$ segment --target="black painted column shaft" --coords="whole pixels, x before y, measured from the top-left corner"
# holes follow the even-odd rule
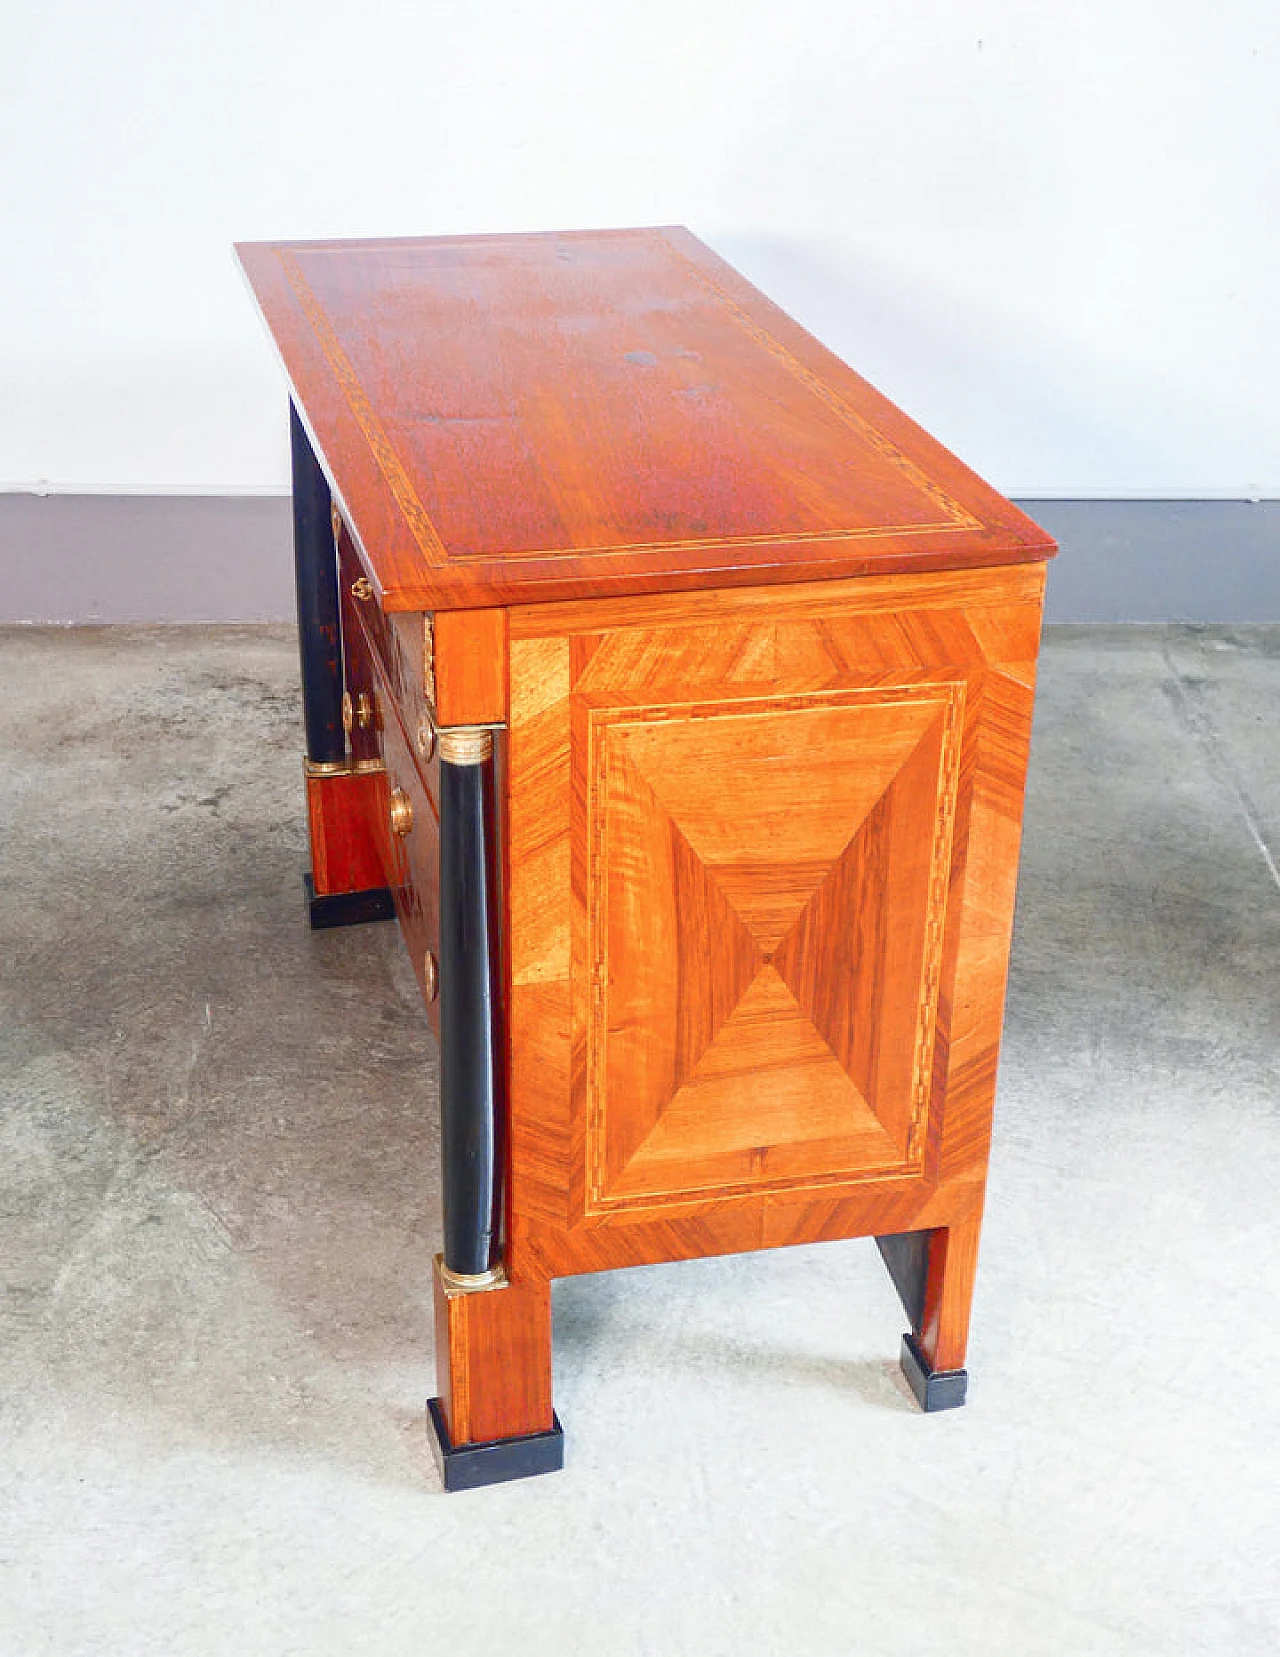
[[[921,1334],[924,1315],[931,1234],[927,1229],[903,1233],[878,1236],[876,1242],[915,1334]]]
[[[443,730],[440,734],[440,942],[439,947],[444,1264],[448,1272],[479,1277],[499,1262],[501,1243],[504,1099],[504,1055],[498,982],[497,857],[491,732]]]
[[[295,407],[290,403],[290,421],[296,590],[307,759],[316,764],[341,764],[345,757],[345,740],[341,717],[342,677],[338,579],[332,526],[330,490]]]

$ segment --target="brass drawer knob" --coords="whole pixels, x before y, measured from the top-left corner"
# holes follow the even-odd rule
[[[334,504],[331,508],[331,521],[333,537],[336,543],[340,540],[342,527],[342,518],[338,507]]]
[[[398,785],[391,789],[389,801],[389,818],[392,832],[398,836],[405,836],[411,831],[413,820],[413,808],[409,795]]]
[[[343,722],[346,733],[350,735],[353,729],[367,730],[373,722],[374,716],[373,701],[368,693],[362,691],[357,693],[353,700],[349,692],[343,695]]]
[[[439,987],[437,958],[433,952],[426,952],[424,959],[424,986],[427,1002],[434,1002],[437,996]]]
[[[361,576],[351,583],[350,592],[358,601],[366,601],[373,596],[373,586],[366,576]]]

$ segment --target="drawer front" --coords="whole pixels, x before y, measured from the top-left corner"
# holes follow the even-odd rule
[[[353,712],[349,739],[356,764],[382,765],[377,788],[370,793],[371,831],[381,859],[386,886],[392,891],[401,928],[434,1025],[438,1022],[435,958],[438,948],[439,834],[439,762],[432,746],[427,759],[416,755],[403,726],[399,704],[379,661],[373,654],[369,634],[351,610],[357,602],[343,588],[344,682]]]
[[[435,709],[434,655],[431,616],[418,613],[386,615],[381,609],[345,524],[338,535],[338,565],[345,642],[353,628],[358,627],[401,713],[406,728],[416,744],[420,730],[427,730]]]
[[[438,1034],[438,1007],[437,958],[439,946],[439,823],[438,762],[432,761],[425,776],[416,763],[399,720],[393,714],[385,718],[380,737],[386,772],[391,854],[386,879],[392,891],[402,932],[434,1026]]]
[[[357,764],[375,765],[381,762],[382,752],[379,733],[390,709],[379,680],[375,677],[374,658],[369,636],[359,618],[359,600],[350,592],[350,583],[344,578],[340,584],[340,609],[343,643],[344,704],[343,715],[350,752]]]

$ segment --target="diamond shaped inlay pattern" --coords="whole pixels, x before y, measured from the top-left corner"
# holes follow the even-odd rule
[[[870,1174],[906,1168],[918,1156],[919,1120],[927,1102],[927,1043],[936,1004],[937,954],[954,797],[958,690],[936,684],[721,706],[712,710],[644,709],[596,711],[592,893],[593,952],[599,1009],[590,1056],[597,1104],[589,1128],[589,1204],[606,1207],[805,1182],[823,1170]]]

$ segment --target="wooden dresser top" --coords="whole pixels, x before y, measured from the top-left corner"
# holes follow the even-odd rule
[[[1017,563],[1052,557],[1053,541],[684,228],[426,239],[239,244],[238,255],[284,362],[295,401],[387,610],[471,608],[595,596]]]

